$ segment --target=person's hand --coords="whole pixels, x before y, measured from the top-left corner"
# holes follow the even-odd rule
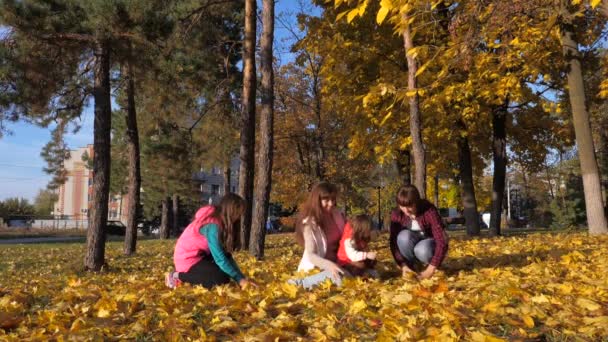
[[[436,270],[436,267],[432,265],[428,265],[428,267],[422,272],[418,275],[418,278],[422,280],[423,279],[427,279],[432,277]]]
[[[246,278],[244,278],[239,281],[239,286],[243,289],[244,289],[248,287],[257,287],[257,284],[251,280]]]
[[[367,251],[366,258],[371,260],[375,260],[377,256],[377,253],[374,251],[369,251],[368,253]]]
[[[410,278],[414,277],[415,273],[415,272],[408,267],[409,266],[403,265],[401,269],[402,271],[402,277],[408,279],[406,278]]]
[[[331,272],[334,279],[339,279],[344,272],[344,270],[337,265],[335,264],[333,264],[327,269]]]

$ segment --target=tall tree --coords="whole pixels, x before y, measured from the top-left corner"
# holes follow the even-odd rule
[[[245,0],[245,29],[243,45],[243,83],[241,117],[240,154],[239,179],[239,194],[243,197],[246,202],[246,206],[245,211],[241,219],[241,224],[240,249],[247,249],[249,246],[249,241],[251,228],[252,218],[254,175],[255,139],[255,127],[256,75],[255,57],[256,35],[256,0]]]
[[[422,198],[426,198],[426,153],[422,138],[422,116],[419,104],[419,96],[417,86],[418,62],[416,56],[413,33],[411,29],[411,20],[412,16],[406,9],[402,15],[402,21],[404,25],[403,34],[402,32],[408,68],[408,98],[410,117],[410,131],[412,139],[412,151],[414,167],[414,184],[418,189]]]
[[[261,41],[261,72],[262,76],[261,83],[260,138],[260,143],[256,165],[256,188],[253,212],[253,216],[249,250],[258,260],[264,257],[265,225],[268,215],[272,175],[274,130],[273,132],[274,110],[274,86],[273,63],[274,15],[274,0],[263,0],[262,19],[263,30]]]
[[[608,234],[608,224],[604,210],[600,176],[595,151],[587,108],[583,75],[577,41],[575,40],[574,29],[570,13],[564,13],[564,21],[561,26],[561,38],[565,57],[569,66],[567,74],[568,93],[573,117],[573,121],[583,181],[587,218],[590,234]],[[567,11],[568,4],[562,0],[562,11]]]
[[[477,208],[477,203],[474,184],[471,154],[468,137],[466,135],[466,125],[460,120],[459,125],[463,131],[457,141],[458,148],[461,194],[463,208],[465,220],[467,235],[471,236],[480,235],[479,216]]]
[[[501,218],[503,207],[503,202],[505,187],[507,161],[506,140],[506,123],[508,103],[508,98],[503,106],[497,106],[492,112],[492,120],[493,142],[492,141],[494,169],[492,190],[492,208],[490,224],[490,234],[496,236],[501,234]]]
[[[139,135],[137,121],[135,95],[135,85],[132,54],[127,62],[125,71],[127,83],[127,106],[125,119],[126,123],[126,134],[128,159],[129,163],[128,168],[128,186],[127,194],[128,204],[127,211],[128,211],[126,232],[123,251],[125,255],[135,254],[137,237],[137,221],[139,212],[141,181]]]
[[[93,93],[95,104],[93,155],[93,186],[89,222],[89,226],[87,230],[87,247],[85,257],[85,267],[90,270],[99,271],[105,262],[105,242],[106,236],[105,232],[107,223],[110,180],[110,149],[111,143],[110,138],[112,113],[111,109],[110,76],[110,43],[106,39],[95,43],[94,53],[95,57],[94,86]]]

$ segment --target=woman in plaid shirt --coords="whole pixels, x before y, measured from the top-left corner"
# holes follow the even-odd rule
[[[391,252],[396,262],[401,269],[404,277],[413,272],[420,264],[425,268],[417,275],[421,279],[431,278],[447,254],[448,241],[443,222],[436,207],[428,201],[420,198],[419,190],[414,185],[405,185],[400,188],[396,196],[397,207],[391,214],[390,237],[389,241]]]

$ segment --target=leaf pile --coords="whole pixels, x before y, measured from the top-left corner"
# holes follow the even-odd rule
[[[136,257],[124,257],[119,242],[109,243],[106,251],[109,268],[98,274],[83,273],[81,267],[84,247],[80,244],[0,246],[0,340],[12,341],[60,339],[79,340],[125,339],[150,340],[244,340],[248,341],[291,340],[453,340],[487,341],[544,339],[596,341],[608,335],[608,236],[594,237],[578,234],[534,234],[523,237],[466,240],[454,238],[450,241],[450,250],[442,271],[430,280],[401,279],[387,247],[387,236],[383,235],[372,245],[380,251],[380,280],[348,279],[341,289],[325,284],[312,291],[305,291],[285,282],[294,275],[301,253],[290,235],[269,235],[266,261],[258,262],[244,253],[237,253],[236,258],[245,273],[259,283],[260,287],[241,290],[234,284],[208,290],[198,287],[183,286],[171,291],[164,286],[164,274],[171,269],[174,241],[141,241]]]

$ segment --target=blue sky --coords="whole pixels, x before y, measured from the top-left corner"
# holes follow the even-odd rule
[[[44,160],[39,156],[44,145],[50,140],[51,128],[43,128],[23,122],[16,123],[7,125],[12,134],[0,138],[0,200],[12,197],[21,197],[33,200],[40,189],[44,189],[51,177],[42,170],[45,165]],[[81,116],[81,130],[75,134],[68,134],[65,140],[71,149],[85,146],[93,143],[93,112],[91,105],[86,108]],[[275,48],[278,60],[283,64],[292,59],[288,51],[291,35],[277,20],[275,31]],[[295,14],[300,11],[299,1],[293,0],[277,0],[276,15],[295,26]],[[309,7],[309,0],[303,0],[304,5]]]

